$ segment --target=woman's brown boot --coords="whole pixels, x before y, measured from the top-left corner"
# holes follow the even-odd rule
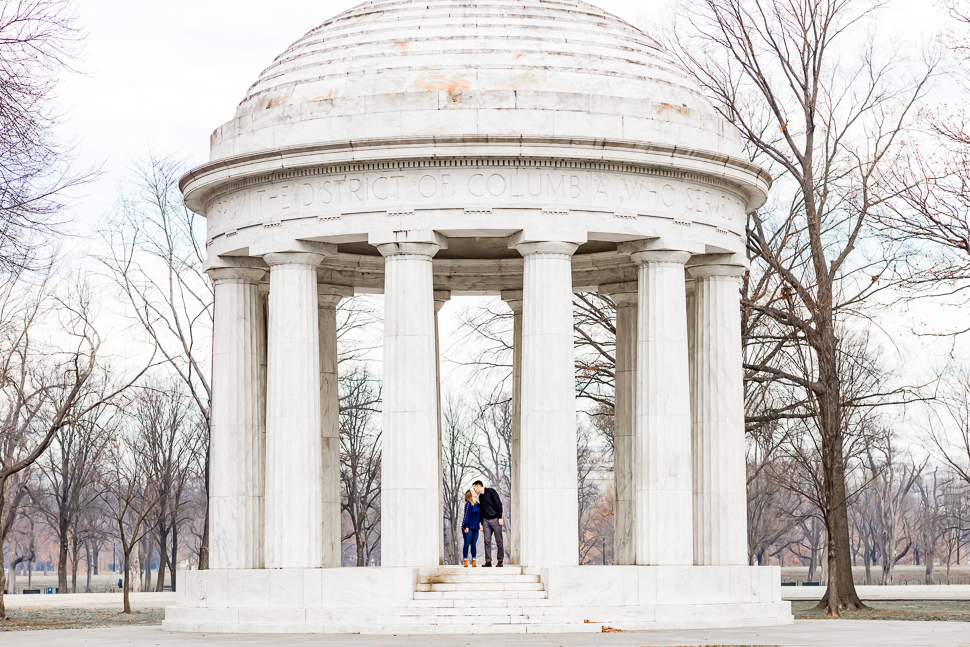
[[[472,559],[472,567],[476,567],[477,566],[476,561],[475,559]]]
[[[462,561],[464,562],[463,565],[464,567],[468,567],[468,560],[466,559]]]

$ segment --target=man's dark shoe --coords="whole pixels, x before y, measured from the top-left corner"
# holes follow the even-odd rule
[[[496,565],[496,567],[503,567],[503,562],[499,561]]]
[[[486,561],[483,567],[487,568],[488,567],[492,567],[492,563],[490,561]]]

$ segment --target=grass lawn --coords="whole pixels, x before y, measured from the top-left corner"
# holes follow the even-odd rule
[[[141,625],[160,625],[164,617],[164,608],[140,608],[127,615],[121,614],[118,608],[85,609],[68,608],[64,609],[42,609],[28,610],[16,609],[8,610],[6,620],[0,622],[0,631],[17,631],[41,629],[68,629]]]
[[[844,612],[843,617],[847,619],[938,621],[970,622],[970,601],[881,601],[866,603],[871,609],[855,612]],[[825,611],[814,609],[818,602],[802,601],[794,601],[791,606],[795,619],[824,619]]]

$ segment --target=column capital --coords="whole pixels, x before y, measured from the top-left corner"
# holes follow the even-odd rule
[[[270,263],[266,259],[269,255],[288,254],[314,254],[322,257],[336,255],[338,247],[332,243],[325,243],[314,241],[295,239],[280,239],[267,242],[254,244],[249,247],[250,256],[262,256],[267,263]]]
[[[335,308],[343,298],[353,297],[354,293],[353,288],[345,286],[339,286],[317,283],[318,304],[318,308]]]
[[[397,256],[424,256],[430,258],[434,256],[442,247],[436,243],[418,242],[389,242],[376,245],[376,247],[383,257],[387,258]]]
[[[514,245],[515,249],[524,257],[537,254],[558,254],[568,256],[572,256],[579,245],[576,243],[561,241],[544,241],[542,242],[531,242],[519,243]]]
[[[501,297],[507,304],[514,313],[521,313],[523,306],[523,290],[505,290],[501,292]]]
[[[323,261],[324,255],[316,253],[296,252],[282,252],[278,253],[268,253],[263,256],[264,261],[271,267],[282,265],[308,265],[316,267]]]
[[[264,280],[266,274],[265,270],[255,268],[239,267],[212,267],[205,272],[214,283],[229,281],[245,283],[258,283]]]
[[[710,265],[704,265],[694,266],[687,268],[688,273],[695,279],[699,279],[713,277],[741,277],[748,269],[740,265],[714,264]]]
[[[446,302],[450,301],[451,297],[451,290],[434,290],[433,293],[434,306],[435,314],[437,314]]]
[[[636,265],[657,264],[674,264],[683,265],[691,258],[691,253],[684,251],[638,251],[631,253],[631,258]]]

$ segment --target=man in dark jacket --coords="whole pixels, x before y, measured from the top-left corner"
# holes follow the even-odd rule
[[[494,533],[497,550],[497,567],[503,567],[504,555],[504,545],[502,529],[503,523],[503,509],[501,500],[497,492],[491,488],[485,488],[481,480],[473,482],[473,487],[479,496],[485,558],[484,567],[491,567],[491,540]]]

